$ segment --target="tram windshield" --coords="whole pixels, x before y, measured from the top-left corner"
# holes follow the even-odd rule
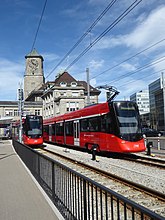
[[[42,126],[43,123],[42,122],[42,117],[40,116],[29,116],[26,118],[27,128],[27,135],[31,136],[36,135],[41,136],[42,134],[42,129],[43,131]]]
[[[141,126],[140,123],[139,112],[136,104],[132,102],[114,102],[114,107],[117,118],[117,122],[119,130],[119,133],[122,139],[131,141],[135,141],[142,138]]]

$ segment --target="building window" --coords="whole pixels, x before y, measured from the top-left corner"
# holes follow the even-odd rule
[[[62,96],[66,96],[66,92],[61,92],[60,96],[61,95]]]
[[[37,110],[35,110],[35,115],[40,115],[40,110],[35,109]]]
[[[13,110],[5,110],[5,116],[13,116]]]
[[[72,92],[72,96],[74,97],[78,97],[79,96],[79,92]]]
[[[19,114],[18,110],[14,110],[14,116],[19,116]]]
[[[66,87],[67,85],[67,83],[65,82],[61,82],[60,85],[62,87]]]
[[[71,82],[71,87],[76,87],[77,85],[77,83],[75,82]]]
[[[66,105],[67,109],[67,112],[71,112],[79,109],[79,103],[77,102],[67,102],[67,107]]]

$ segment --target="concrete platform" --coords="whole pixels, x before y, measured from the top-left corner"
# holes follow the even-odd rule
[[[63,219],[62,217],[51,201],[49,199],[35,181],[34,179],[23,164],[15,152],[12,146],[11,141],[2,140],[0,143],[0,219],[3,220],[52,220]]]
[[[153,147],[152,149],[151,147],[151,157],[154,157],[160,159],[165,159],[165,150],[159,150]],[[144,152],[138,153],[141,154],[148,156],[147,154],[147,150]]]

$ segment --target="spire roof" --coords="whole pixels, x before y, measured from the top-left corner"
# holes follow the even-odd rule
[[[35,48],[30,52],[30,53],[25,56],[25,58],[32,57],[36,57],[34,58],[38,57],[42,58],[43,61],[43,57],[39,54]]]

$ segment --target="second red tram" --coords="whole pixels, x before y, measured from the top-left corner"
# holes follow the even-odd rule
[[[27,145],[31,146],[42,145],[43,143],[43,121],[42,116],[32,115],[27,115],[27,116],[22,118],[22,142]],[[19,135],[20,121],[18,121],[12,124],[12,137],[18,140],[19,139]]]
[[[44,120],[44,131],[43,133],[44,141],[53,142],[59,144],[76,146],[80,148],[86,148],[92,150],[95,146],[97,149],[97,151],[118,152],[123,153],[140,152],[146,150],[143,137],[141,129],[139,113],[136,103],[128,101],[112,101],[110,102],[102,103],[59,116]]]

